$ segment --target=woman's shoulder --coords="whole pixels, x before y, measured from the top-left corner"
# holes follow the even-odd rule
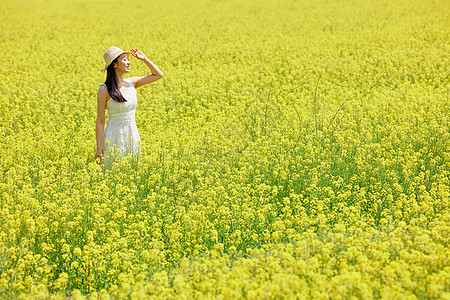
[[[99,86],[98,93],[98,97],[105,98],[105,99],[107,103],[110,99],[110,97],[108,89],[105,83],[103,83],[103,84]]]
[[[132,77],[128,78],[124,80],[127,81],[131,88],[132,86],[134,89],[134,83]]]
[[[109,94],[108,88],[105,83],[104,83],[100,85],[98,89],[98,93],[100,94],[101,93]]]

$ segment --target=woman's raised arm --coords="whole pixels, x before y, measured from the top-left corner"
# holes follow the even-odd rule
[[[155,81],[159,79],[164,75],[160,69],[143,54],[140,50],[136,49],[131,49],[130,51],[133,56],[138,59],[144,62],[148,67],[151,71],[151,75],[140,77],[132,77],[128,78],[133,82],[135,88],[137,88],[144,85]]]

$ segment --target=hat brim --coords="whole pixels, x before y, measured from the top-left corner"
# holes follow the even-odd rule
[[[105,65],[104,69],[100,70],[104,73],[112,62],[118,57],[119,57],[123,54],[126,53],[128,56],[132,54],[131,53],[130,51],[124,51],[122,52],[116,56],[113,57],[108,64]]]

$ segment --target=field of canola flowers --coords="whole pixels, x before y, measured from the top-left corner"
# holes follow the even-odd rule
[[[91,1],[83,0],[2,1],[0,16],[1,73],[0,160],[0,297],[11,299],[140,299],[144,298],[167,299],[274,299],[450,299],[449,229],[450,143],[449,96],[450,2],[442,0],[248,0]],[[96,93],[104,78],[102,53],[113,44],[123,49],[138,48],[163,71],[165,77],[138,90],[137,126],[141,135],[143,152],[139,160],[126,158],[109,168],[95,164]],[[130,77],[148,75],[147,67],[132,57]]]

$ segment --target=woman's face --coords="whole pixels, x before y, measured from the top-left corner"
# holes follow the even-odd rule
[[[117,63],[114,63],[114,67],[116,72],[127,73],[129,72],[130,64],[130,62],[126,53],[120,55],[117,61]]]

